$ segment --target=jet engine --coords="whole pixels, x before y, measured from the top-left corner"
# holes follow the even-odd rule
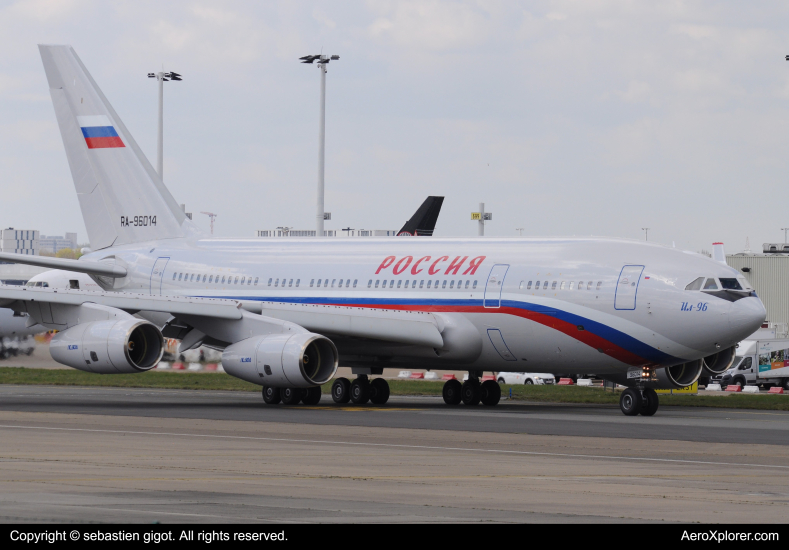
[[[222,354],[222,365],[227,373],[239,378],[256,384],[277,387],[307,388],[323,384],[332,379],[338,369],[338,352],[332,341],[325,337],[314,333],[313,332],[273,334],[249,338],[228,346]]]
[[[658,384],[647,384],[651,387],[658,389],[672,389],[685,387],[691,385],[698,380],[702,373],[703,367],[703,360],[699,359],[685,363],[664,368],[657,371]]]
[[[159,329],[150,322],[134,318],[99,321],[78,324],[55,335],[50,342],[50,353],[55,361],[83,371],[104,374],[133,373],[144,372],[156,366],[164,352],[164,339]]]
[[[732,346],[715,354],[708,356],[703,359],[704,367],[703,365],[704,376],[711,376],[720,375],[730,368],[734,361],[736,350],[736,346]]]

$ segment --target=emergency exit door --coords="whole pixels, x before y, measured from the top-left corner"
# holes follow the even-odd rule
[[[635,310],[637,302],[637,291],[645,265],[625,265],[622,269],[617,283],[615,297],[615,310]]]
[[[501,295],[503,288],[503,282],[510,265],[498,264],[493,266],[490,273],[486,284],[484,296],[484,308],[500,308],[501,304]]]
[[[170,258],[168,257],[159,257],[156,261],[152,270],[150,281],[150,295],[161,295],[162,280],[166,266]]]

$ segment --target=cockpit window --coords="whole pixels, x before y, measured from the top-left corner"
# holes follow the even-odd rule
[[[685,290],[700,290],[702,286],[704,279],[703,277],[699,277],[690,283],[685,287]]]
[[[718,288],[717,282],[716,282],[714,278],[708,278],[705,283],[703,289],[706,290],[717,290]]]
[[[743,290],[740,284],[736,278],[721,278],[720,281],[722,288],[728,290]]]

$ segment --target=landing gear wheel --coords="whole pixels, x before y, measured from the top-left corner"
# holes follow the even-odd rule
[[[282,388],[280,391],[281,395],[282,403],[286,405],[297,405],[302,399],[304,393],[302,389],[298,388]]]
[[[281,402],[281,398],[280,389],[278,388],[267,386],[263,386],[262,391],[262,395],[263,399],[266,404],[277,404]]]
[[[350,388],[350,399],[354,404],[363,405],[369,401],[370,397],[370,384],[367,378],[359,377],[352,382]]]
[[[465,405],[479,405],[481,397],[480,385],[478,381],[470,379],[462,384],[461,391],[461,399]]]
[[[332,386],[332,397],[335,403],[342,404],[347,404],[350,400],[350,388],[351,384],[349,380],[341,377],[335,380]]]
[[[643,405],[640,414],[644,416],[653,416],[658,409],[659,405],[659,400],[658,395],[655,390],[650,388],[646,388],[642,393],[643,397]]]
[[[492,380],[484,381],[480,388],[480,399],[483,405],[488,406],[494,406],[499,403],[501,395],[501,389],[498,383]]]
[[[449,380],[444,384],[442,393],[444,401],[447,405],[459,405],[461,401],[462,384],[458,380],[453,379],[454,380]]]
[[[370,400],[373,404],[382,405],[388,401],[390,394],[390,389],[387,381],[382,378],[376,378],[369,383],[370,396]]]
[[[641,412],[643,404],[643,399],[641,395],[641,392],[633,388],[628,388],[623,391],[620,397],[620,408],[623,413],[628,416],[636,416]]]
[[[314,386],[302,391],[304,392],[302,399],[302,402],[306,405],[316,405],[320,402],[322,394],[321,387],[319,386]]]

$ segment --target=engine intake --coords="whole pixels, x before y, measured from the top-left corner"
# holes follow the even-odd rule
[[[703,369],[703,359],[697,360],[661,369],[657,371],[658,387],[666,389],[687,387],[691,385],[699,379]]]
[[[55,361],[83,371],[105,374],[134,373],[147,371],[156,366],[164,352],[164,339],[157,327],[145,320],[133,319],[122,319],[81,323],[57,334],[51,339],[50,352]]]
[[[720,375],[730,368],[734,361],[736,352],[736,345],[706,357],[703,360],[704,365],[703,369],[705,375],[710,376]]]
[[[332,379],[338,368],[338,353],[332,341],[321,335],[307,332],[276,334],[254,337],[233,344],[225,349],[222,355],[222,365],[227,373],[255,384],[276,387],[305,388],[323,384]]]

